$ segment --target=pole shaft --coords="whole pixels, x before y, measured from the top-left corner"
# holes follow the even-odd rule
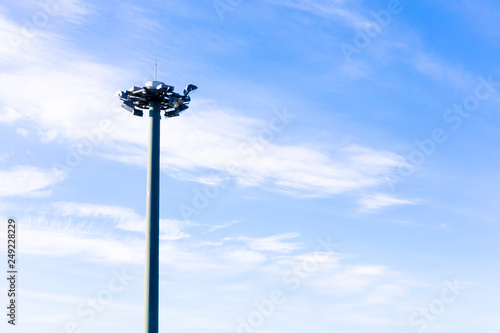
[[[145,308],[144,333],[158,333],[159,323],[159,208],[160,186],[160,127],[161,111],[160,102],[156,101],[150,101],[150,138],[148,154],[147,199],[146,224],[146,253],[145,276]]]

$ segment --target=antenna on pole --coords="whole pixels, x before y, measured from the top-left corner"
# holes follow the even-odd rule
[[[157,59],[155,59],[154,75],[154,81],[157,81]]]

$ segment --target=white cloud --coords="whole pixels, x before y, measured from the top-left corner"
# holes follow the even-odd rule
[[[231,262],[236,263],[241,263],[249,265],[256,265],[264,263],[267,259],[266,255],[261,252],[241,249],[239,250],[232,250],[224,252],[223,257]]]
[[[261,120],[239,116],[232,112],[219,111],[206,104],[201,104],[196,113],[190,113],[165,125],[167,136],[162,137],[162,170],[179,179],[195,181],[207,184],[221,183],[229,178],[242,186],[258,186],[299,196],[318,197],[341,193],[346,191],[376,186],[383,183],[385,174],[399,165],[402,157],[392,153],[377,151],[357,145],[331,148],[328,152],[301,144],[278,145],[268,141],[258,141],[258,132],[268,129],[269,124]],[[136,131],[140,136],[135,139],[130,135],[134,131],[118,129],[115,134],[122,139],[135,140],[137,144],[128,149],[122,145],[120,154],[116,151],[105,157],[129,164],[144,164],[146,149],[141,131]],[[140,143],[144,148],[138,148]]]
[[[12,108],[9,107],[2,110],[0,110],[0,123],[12,123],[19,119],[21,116],[20,112],[19,112]]]
[[[209,232],[213,232],[217,230],[229,227],[235,224],[237,224],[241,223],[241,221],[235,220],[221,224],[212,226],[209,227],[207,231]]]
[[[76,259],[84,259],[90,261],[100,261],[118,263],[132,263],[139,264],[144,261],[144,246],[143,242],[135,241],[126,241],[87,235],[81,230],[48,230],[33,228],[26,228],[23,232],[23,237],[25,244],[22,251],[26,254],[32,254],[44,257],[68,257]]]
[[[16,131],[16,133],[24,137],[28,137],[29,133],[26,129],[22,128],[17,128]]]
[[[106,67],[67,55],[71,59],[65,60],[51,59],[56,63],[45,65],[39,64],[36,58],[18,71],[5,73],[0,80],[3,84],[23,86],[23,90],[12,90],[8,92],[0,92],[1,101],[6,107],[6,119],[10,122],[14,121],[20,117],[24,118],[24,126],[30,125],[38,129],[45,142],[50,142],[57,138],[76,140],[81,140],[91,131],[99,128],[100,120],[112,118],[114,114],[110,111],[112,107],[111,98],[111,93],[113,86],[105,77],[115,77],[115,74]],[[25,107],[21,110],[12,111],[18,100],[23,100]],[[27,90],[31,91],[28,95],[22,93]],[[27,76],[31,77],[29,81],[24,80]]]
[[[46,301],[55,301],[60,302],[71,305],[72,304],[79,303],[77,302],[81,300],[80,299],[74,296],[68,295],[63,295],[54,293],[50,293],[42,291],[25,290],[24,293],[25,295],[30,297],[31,298],[42,299]]]
[[[357,275],[370,276],[380,276],[384,274],[386,270],[386,268],[382,266],[370,265],[361,265],[359,266],[354,266],[350,267],[348,271],[353,274]]]
[[[161,242],[160,259],[163,269],[180,273],[203,275],[203,280],[215,281],[225,281],[220,283],[209,282],[213,288],[224,290],[227,285],[241,280],[241,274],[251,274],[251,279],[257,281],[269,281],[241,290],[229,290],[231,301],[252,304],[254,300],[261,297],[256,292],[268,291],[270,281],[277,281],[275,287],[287,292],[290,285],[281,283],[284,272],[295,272],[298,267],[313,267],[301,281],[300,288],[308,294],[305,306],[314,299],[311,310],[316,306],[324,306],[321,300],[335,305],[335,314],[344,309],[347,315],[352,315],[358,309],[373,309],[378,306],[397,306],[407,291],[408,285],[399,278],[399,274],[384,266],[365,264],[349,264],[349,256],[330,252],[312,252],[301,247],[299,254],[300,235],[295,233],[287,233],[268,237],[252,238],[243,236],[225,240],[214,247],[208,244],[200,246],[200,242]],[[107,218],[119,219],[130,214],[127,209],[97,205],[89,205],[66,203],[56,203],[54,207],[55,216],[49,216],[45,211],[44,216],[36,221],[26,216],[23,220],[23,252],[25,256],[43,258],[69,258],[76,264],[83,262],[111,263],[115,265],[144,265],[144,240],[132,240],[123,235],[115,233],[103,233],[98,223],[75,224],[74,219],[92,217],[98,222]],[[284,305],[283,311],[296,314],[300,312],[294,305],[296,301]],[[311,292],[321,294],[321,299],[310,298]],[[56,222],[61,216],[67,219]]]
[[[96,204],[62,202],[53,203],[57,216],[79,217],[104,218],[110,219],[114,222],[117,229],[128,231],[144,233],[146,221],[145,218],[136,213],[132,209],[119,206],[111,206]],[[191,236],[182,230],[197,225],[193,222],[168,219],[160,219],[160,240],[176,240],[189,237]]]
[[[55,169],[45,170],[30,166],[17,166],[7,170],[0,170],[0,197],[13,196],[35,196],[40,195],[44,196],[50,194],[50,192],[47,188],[64,180],[67,176],[65,173]]]
[[[98,129],[100,120],[113,117],[113,93],[119,85],[111,80],[130,75],[111,66],[98,64],[80,53],[72,52],[62,39],[50,34],[45,34],[42,30],[22,45],[22,52],[8,43],[6,49],[0,48],[0,52],[5,53],[9,50],[11,56],[0,57],[0,66],[10,69],[3,72],[0,81],[2,85],[23,87],[23,89],[0,90],[0,102],[1,122],[13,122],[22,117],[24,127],[31,125],[47,143],[57,138],[76,140],[82,139],[91,130]],[[65,0],[57,14],[67,19],[77,15],[83,15],[87,11],[81,1],[73,1]],[[9,22],[0,15],[0,35],[19,38],[13,30],[20,34],[26,29]],[[23,109],[18,109],[19,101],[23,101]],[[34,8],[38,7],[34,1]],[[31,91],[26,95],[24,91]]]
[[[371,294],[374,289],[378,288],[381,284],[385,284],[392,280],[397,281],[397,276],[386,267],[375,265],[349,265],[342,264],[333,267],[328,271],[316,277],[311,280],[311,285],[317,289],[321,290],[325,293],[339,297],[348,296],[355,296],[354,300],[359,303],[363,302],[366,297]],[[373,297],[373,301],[380,296],[378,291]],[[401,286],[401,283],[396,284]]]
[[[400,159],[399,155],[353,145],[322,150],[313,144],[309,146],[299,143],[280,145],[270,140],[259,140],[259,134],[270,129],[270,121],[243,116],[232,110],[221,110],[208,101],[194,99],[192,106],[197,112],[190,112],[177,119],[170,119],[162,124],[166,134],[162,136],[162,170],[172,176],[182,180],[190,180],[204,183],[221,181],[221,174],[227,170],[228,162],[234,162],[237,168],[228,174],[238,184],[244,186],[256,186],[300,196],[326,196],[351,190],[376,186],[382,183],[384,176],[397,166]],[[145,166],[147,146],[147,122],[130,116],[119,109],[119,102],[112,96],[113,92],[130,84],[131,74],[108,65],[100,64],[65,49],[60,40],[52,43],[45,41],[34,54],[22,55],[16,62],[26,61],[23,66],[5,73],[0,80],[6,85],[23,86],[23,90],[0,91],[0,99],[4,105],[5,121],[11,122],[22,117],[25,121],[24,127],[31,125],[45,143],[66,141],[77,143],[82,140],[92,131],[99,130],[101,121],[106,118],[113,124],[119,124],[102,135],[100,156],[126,163]],[[19,100],[23,100],[26,106],[21,110],[13,111]],[[2,59],[1,63],[7,65],[13,63],[8,59]],[[31,91],[28,95],[24,94],[25,89]],[[27,82],[24,77],[31,77]]]
[[[110,217],[118,220],[130,218],[132,216],[137,216],[135,212],[132,209],[119,206],[109,206],[97,204],[76,203],[68,202],[57,202],[52,204],[57,214],[61,216],[88,217],[99,217],[97,216],[106,217]]]
[[[21,4],[20,8],[14,8],[19,4],[15,3],[9,4],[11,10],[16,11],[21,15],[21,21],[18,25],[3,15],[3,9],[0,13],[0,65],[4,61],[15,59],[19,60],[25,57],[29,59],[33,56],[41,56],[40,52],[44,49],[44,43],[48,40],[56,38],[55,34],[51,32],[51,28],[62,21],[69,21],[73,23],[81,23],[84,16],[90,13],[90,9],[84,1],[78,0],[55,0],[42,3],[35,0],[26,0]],[[26,11],[25,8],[30,8],[30,11]]]
[[[416,202],[408,200],[395,198],[387,195],[381,194],[374,194],[374,195],[360,199],[358,202],[361,206],[360,211],[363,212],[372,212],[384,208],[396,205],[412,205],[416,204]]]
[[[273,4],[301,10],[315,15],[336,18],[341,20],[346,24],[354,28],[368,28],[374,26],[373,20],[367,19],[355,11],[357,10],[350,9],[347,5],[353,2],[348,0],[321,0],[317,1],[303,0],[284,1],[280,0],[270,0]]]
[[[27,44],[26,41],[29,39],[33,39],[31,34],[26,30],[3,17],[0,12],[0,59],[4,60],[11,59],[19,53],[21,47]],[[32,40],[33,44],[30,47],[35,48],[34,44],[37,40]]]
[[[304,254],[294,257],[295,260],[301,262],[310,262],[324,265],[328,265],[332,267],[331,265],[337,265],[342,256],[337,253],[325,252],[316,252],[314,253]]]
[[[254,238],[243,236],[235,238],[227,238],[224,240],[235,240],[247,243],[250,249],[257,251],[265,251],[285,253],[289,253],[298,249],[303,248],[301,244],[297,242],[288,242],[285,240],[294,239],[300,237],[300,233],[287,233],[268,237],[258,238]]]
[[[66,210],[67,221],[57,216],[49,217],[48,213],[34,218],[28,216],[24,217],[23,239],[26,244],[23,248],[24,255],[34,255],[42,257],[67,257],[79,261],[109,262],[115,264],[137,264],[142,265],[144,261],[144,240],[131,239],[102,227],[100,223],[76,223],[73,219],[83,216],[103,216],[100,212],[104,211],[104,215],[116,217],[115,213],[107,214],[105,209],[97,212],[78,208],[72,211],[76,214],[70,215],[70,210]],[[210,252],[206,252],[206,247],[192,246],[188,243],[183,245],[175,242],[160,242],[160,262],[180,271],[198,272],[208,270],[220,272],[235,272],[247,269],[266,260],[266,256],[260,252],[245,248],[235,249],[230,246]],[[163,232],[161,239],[176,239],[185,236],[177,230]]]
[[[316,251],[314,252],[308,252],[293,256],[292,255],[282,254],[276,258],[276,262],[277,266],[271,267],[267,267],[267,270],[281,274],[282,276],[291,270],[295,275],[298,272],[304,272],[307,276],[307,280],[312,276],[320,276],[324,274],[328,274],[335,270],[340,269],[341,265],[341,261],[346,257],[340,253],[332,252],[324,252]]]
[[[407,289],[401,285],[395,284],[382,284],[377,286],[376,286],[366,298],[364,302],[369,305],[388,304],[393,304],[397,298],[403,297]]]
[[[192,106],[197,112],[189,112],[181,117],[163,122],[162,151],[162,170],[175,178],[203,183],[220,183],[224,176],[229,177],[241,186],[258,186],[266,189],[303,197],[322,197],[359,189],[369,188],[382,184],[386,175],[399,165],[402,157],[389,152],[375,150],[357,145],[350,145],[321,149],[313,143],[306,145],[301,143],[277,144],[270,140],[259,139],[259,134],[270,129],[270,121],[243,116],[232,110],[221,110],[208,101],[194,99]],[[131,75],[109,65],[100,64],[65,49],[59,40],[52,43],[46,41],[40,44],[36,53],[15,61],[21,62],[26,60],[25,65],[4,74],[0,80],[6,85],[23,86],[24,90],[0,91],[0,95],[8,121],[14,121],[20,117],[37,129],[41,140],[46,143],[68,141],[73,144],[80,142],[92,131],[99,130],[101,121],[106,118],[113,124],[121,124],[102,134],[98,155],[124,163],[145,166],[147,147],[147,122],[130,116],[118,108],[119,103],[111,94],[118,89],[126,87]],[[19,100],[23,100],[27,107],[13,111]],[[228,172],[229,162],[234,162],[235,168]],[[0,63],[9,64],[11,60],[3,59]],[[31,91],[29,95],[24,94],[25,89]],[[281,132],[274,132],[273,136],[279,136]]]
[[[174,220],[170,219],[160,220],[160,240],[177,240],[191,237],[191,235],[182,230],[186,228],[195,225],[194,223],[187,221]]]
[[[410,58],[413,63],[413,66],[418,70],[427,75],[434,80],[443,81],[452,86],[459,89],[464,90],[470,89],[477,79],[474,76],[460,68],[453,67],[443,62],[436,57],[432,55],[421,52],[418,52],[414,58]]]
[[[48,257],[71,257],[77,260],[105,262],[112,262],[116,264],[141,264],[144,259],[144,241],[116,231],[125,230],[143,232],[144,220],[132,210],[124,207],[64,202],[58,202],[51,205],[49,210],[44,210],[43,215],[32,217],[28,216],[24,217],[23,239],[29,244],[23,247],[24,253]],[[289,233],[260,238],[240,237],[227,238],[216,244],[205,239],[186,242],[171,242],[175,240],[190,237],[183,229],[205,226],[189,221],[161,220],[161,241],[160,250],[162,263],[169,265],[176,269],[186,271],[197,271],[207,269],[216,269],[228,272],[247,270],[270,260],[271,265],[283,266],[289,253],[303,248],[302,243],[288,241],[300,237],[299,233]],[[314,253],[314,257],[322,266],[334,263],[327,253]],[[309,261],[312,257],[306,253],[297,258],[289,257],[289,263]],[[105,225],[110,219],[113,223],[112,228]]]

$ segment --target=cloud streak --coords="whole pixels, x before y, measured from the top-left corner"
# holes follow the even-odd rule
[[[87,218],[93,219],[103,219],[111,221],[116,229],[139,233],[145,233],[145,217],[141,216],[129,208],[118,206],[111,206],[95,204],[64,202],[57,202],[52,205],[54,209],[54,214],[60,217]],[[183,230],[197,225],[191,221],[183,221],[168,219],[160,219],[160,240],[177,240],[191,236]]]
[[[65,180],[67,176],[65,173],[55,169],[44,170],[36,167],[22,165],[20,166],[15,166],[8,170],[0,170],[0,197],[19,196],[45,196],[51,193],[50,187]]]
[[[413,205],[418,204],[414,201],[392,197],[384,194],[374,194],[374,195],[363,198],[357,202],[361,205],[360,212],[373,212],[385,208],[398,205]]]

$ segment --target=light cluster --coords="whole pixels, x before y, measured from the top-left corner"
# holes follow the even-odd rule
[[[180,113],[188,109],[187,105],[191,100],[189,94],[197,90],[195,85],[189,84],[184,90],[182,95],[174,92],[174,87],[159,81],[148,81],[143,88],[135,86],[125,91],[118,91],[115,95],[119,97],[123,102],[122,107],[136,116],[143,116],[145,110],[149,110],[151,101],[160,102],[161,111],[164,111],[164,116],[168,118],[179,116]]]

